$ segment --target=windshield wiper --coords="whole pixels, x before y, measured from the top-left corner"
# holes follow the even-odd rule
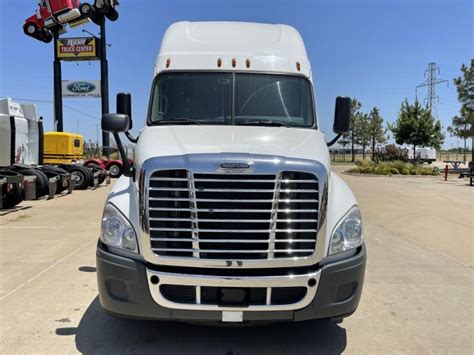
[[[163,124],[176,125],[185,124],[183,125],[190,124],[202,125],[201,121],[185,118],[173,118],[175,119],[165,120],[161,120],[155,121],[155,124],[159,124],[159,125]]]
[[[255,120],[238,123],[238,125],[257,125],[268,126],[283,127],[290,128],[290,126],[284,123],[278,121],[274,121],[270,120],[266,119],[268,120]]]

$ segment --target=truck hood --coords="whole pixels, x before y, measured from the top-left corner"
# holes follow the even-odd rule
[[[272,155],[320,161],[329,172],[330,158],[323,134],[319,130],[279,127],[231,126],[219,126],[205,125],[201,126],[191,125],[189,126],[165,126],[145,127],[140,134],[135,153],[135,157],[138,165],[150,158],[162,156],[172,156],[190,154],[240,153]]]

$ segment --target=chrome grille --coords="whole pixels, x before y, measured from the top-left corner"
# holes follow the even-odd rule
[[[239,174],[210,174],[194,173],[182,169],[157,171],[151,175],[149,190],[149,223],[151,247],[154,253],[161,256],[190,257],[205,259],[268,259],[309,256],[314,252],[316,245],[316,235],[318,227],[318,182],[316,177],[309,173],[286,171],[275,175]]]

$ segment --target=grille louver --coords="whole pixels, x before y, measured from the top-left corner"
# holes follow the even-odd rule
[[[155,171],[151,176],[149,190],[149,219],[151,247],[154,253],[160,256],[179,257],[191,257],[203,259],[268,259],[309,256],[315,251],[318,215],[318,182],[316,177],[309,173],[287,171],[274,175],[240,174],[209,174],[193,173],[186,170]]]

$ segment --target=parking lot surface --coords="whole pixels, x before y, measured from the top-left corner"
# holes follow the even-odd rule
[[[71,195],[48,201],[27,202],[22,204],[25,209],[0,217],[0,353],[121,353],[262,354],[367,353],[473,353],[474,293],[473,264],[474,190],[464,181],[453,178],[445,184],[440,177],[367,177],[340,174],[358,197],[364,219],[364,231],[368,252],[367,273],[361,303],[357,312],[339,325],[326,325],[316,322],[250,327],[221,328],[174,323],[126,320],[111,318],[102,311],[98,302],[95,269],[95,248],[104,200],[110,188],[105,186],[94,191],[76,191]],[[337,165],[334,170],[341,172],[345,168]]]

